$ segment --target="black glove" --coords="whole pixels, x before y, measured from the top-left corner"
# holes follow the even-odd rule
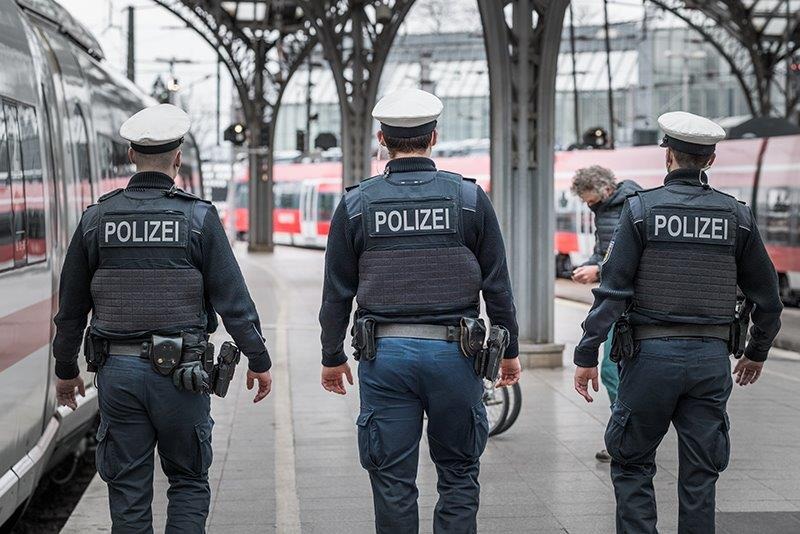
[[[203,369],[202,362],[196,361],[181,363],[173,372],[172,378],[174,385],[180,390],[185,390],[198,393],[208,390],[209,382],[209,376]]]

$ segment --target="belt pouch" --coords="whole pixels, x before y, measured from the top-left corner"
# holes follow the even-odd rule
[[[169,376],[181,360],[183,341],[183,337],[165,337],[154,335],[152,337],[150,356],[153,367],[158,373],[164,376]]]
[[[625,314],[616,321],[613,327],[613,335],[612,344],[609,356],[612,362],[617,363],[625,359],[631,359],[635,357],[637,351],[633,329],[629,321],[627,314]]]
[[[375,328],[375,320],[369,316],[356,319],[353,328],[352,345],[354,349],[354,358],[358,361],[362,360],[369,361],[373,360],[376,355]]]

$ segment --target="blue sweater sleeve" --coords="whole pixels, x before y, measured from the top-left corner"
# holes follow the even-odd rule
[[[752,213],[748,207],[740,206],[740,231],[738,236],[739,242],[737,258],[737,277],[739,286],[746,298],[755,304],[751,317],[753,324],[750,331],[751,337],[746,347],[745,356],[752,361],[766,361],[769,350],[781,326],[780,316],[783,308],[780,298],[777,274],[764,245]]]
[[[641,237],[636,225],[642,222],[634,219],[628,199],[623,208],[619,221],[601,269],[601,285],[593,290],[594,303],[582,325],[584,334],[574,353],[574,363],[581,367],[595,367],[598,362],[598,349],[607,338],[609,332],[613,325],[625,311],[634,293],[634,282],[643,248]]]
[[[325,269],[322,302],[319,314],[319,320],[321,327],[322,365],[335,368],[348,360],[343,347],[352,308],[352,303],[358,288],[358,257],[348,229],[349,220],[345,202],[341,201],[332,217],[325,256]]]
[[[201,246],[201,265],[206,293],[210,302],[221,317],[226,329],[242,352],[249,360],[249,370],[256,372],[263,372],[270,369],[271,361],[262,334],[258,314],[215,208],[209,206],[203,220],[200,242]]]

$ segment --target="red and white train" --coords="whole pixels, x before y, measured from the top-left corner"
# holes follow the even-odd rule
[[[51,342],[55,333],[52,319],[58,308],[58,279],[65,251],[85,207],[105,192],[125,185],[132,170],[127,158],[128,144],[118,134],[119,126],[128,116],[155,102],[127,80],[105,68],[97,41],[53,0],[0,1],[0,531],[17,518],[47,469],[73,452],[95,423],[98,399],[89,374],[84,376],[88,388],[76,411],[56,407]],[[187,190],[202,193],[199,159],[191,139],[183,146],[184,166],[179,183]]]
[[[757,216],[762,235],[779,274],[782,294],[787,303],[796,304],[800,298],[800,136],[731,140],[718,144],[716,162],[709,173],[712,186],[752,204],[753,190],[757,183]],[[555,190],[556,232],[554,237],[557,272],[563,273],[590,256],[594,241],[593,214],[569,190],[572,176],[578,168],[596,164],[612,169],[618,179],[632,179],[647,189],[661,184],[665,173],[664,149],[654,146],[608,150],[581,150],[557,152],[555,159]],[[275,186],[274,236],[277,243],[324,248],[332,214],[341,197],[341,165],[337,162],[275,164]],[[488,191],[491,185],[489,155],[435,158],[437,167],[475,178]],[[235,230],[241,238],[248,231],[247,178],[245,174],[239,178],[229,203],[235,210]],[[384,163],[373,161],[373,174],[379,173]]]

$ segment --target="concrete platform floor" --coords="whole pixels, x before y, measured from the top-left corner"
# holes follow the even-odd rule
[[[319,350],[317,316],[321,288],[322,252],[279,247],[273,256],[237,252],[257,304],[273,358],[274,393],[256,406],[243,384],[244,364],[227,398],[213,400],[215,458],[211,473],[213,495],[208,530],[211,534],[292,533],[356,534],[374,532],[369,481],[357,458],[355,421],[359,405],[357,388],[352,388],[345,397],[330,395],[319,386]],[[556,307],[556,340],[567,345],[563,369],[525,371],[522,382],[524,405],[519,421],[506,433],[490,440],[482,460],[479,532],[601,534],[614,532],[614,499],[606,465],[595,462],[594,453],[602,447],[603,432],[608,416],[607,398],[601,390],[598,402],[588,405],[573,391],[571,355],[587,305],[558,299]],[[732,459],[718,486],[719,533],[765,533],[800,532],[800,397],[796,393],[800,379],[800,362],[775,358],[768,363],[760,382],[753,387],[735,389],[729,407],[732,424]],[[671,431],[659,450],[656,485],[659,501],[659,528],[664,534],[677,531],[677,458],[675,433]],[[62,532],[86,534],[110,531],[105,486],[97,476]],[[432,511],[436,500],[435,473],[424,440],[419,472],[421,532],[431,532]],[[166,480],[159,472],[153,509],[156,532],[164,532]]]

